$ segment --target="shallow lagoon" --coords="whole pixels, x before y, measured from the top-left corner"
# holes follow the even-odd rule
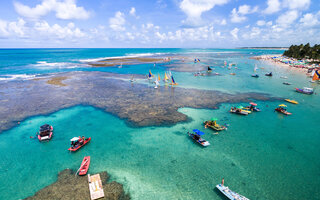
[[[219,90],[232,93],[243,92],[262,92],[281,97],[291,98],[299,101],[299,105],[287,104],[292,116],[284,116],[272,111],[280,102],[257,102],[262,112],[244,116],[233,115],[227,112],[231,106],[244,105],[244,103],[224,104],[217,110],[182,108],[178,110],[189,116],[190,120],[170,127],[150,127],[140,128],[128,127],[124,121],[93,107],[78,106],[58,111],[47,116],[37,116],[26,119],[20,125],[0,134],[0,152],[4,152],[0,164],[0,199],[15,199],[27,197],[56,180],[58,172],[66,168],[77,170],[84,156],[90,155],[92,160],[89,173],[108,171],[112,179],[122,183],[134,199],[223,199],[218,191],[212,189],[224,178],[229,187],[251,199],[320,199],[320,194],[316,189],[320,185],[319,170],[320,162],[318,158],[320,151],[318,143],[320,136],[318,129],[320,103],[318,94],[310,96],[294,92],[294,86],[315,86],[317,94],[318,85],[311,85],[304,76],[289,72],[285,69],[248,59],[249,55],[243,57],[236,54],[224,55],[229,62],[237,62],[236,76],[228,75],[231,71],[224,68],[215,67],[223,76],[194,77],[190,72],[172,72],[180,87]],[[53,140],[46,143],[39,143],[37,139],[29,139],[43,123],[51,123],[55,127]],[[92,136],[92,142],[78,152],[68,153],[69,139],[79,135]],[[186,136],[186,131],[198,128],[206,133],[205,138],[213,144],[207,148],[200,147]],[[221,124],[230,124],[229,129],[213,136],[213,131],[204,129],[201,122],[216,116]],[[134,72],[141,74],[146,73],[149,66],[145,64],[119,68],[108,68],[94,69],[121,73]],[[255,63],[265,68],[257,70],[261,78],[255,79],[250,77]],[[152,70],[156,74],[165,72],[166,68],[159,66]],[[277,72],[272,78],[262,76],[269,71]],[[212,54],[202,53],[202,59],[208,59]],[[281,85],[284,81],[293,82],[292,86]],[[226,58],[217,58],[215,62],[219,63]],[[281,79],[282,74],[288,76],[289,80]],[[147,80],[140,83],[148,84]]]

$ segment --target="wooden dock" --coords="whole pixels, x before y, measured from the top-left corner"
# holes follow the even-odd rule
[[[90,174],[88,174],[88,178],[90,194],[91,200],[99,199],[100,198],[104,197],[104,192],[101,179],[100,176],[100,174],[97,174],[90,176]]]

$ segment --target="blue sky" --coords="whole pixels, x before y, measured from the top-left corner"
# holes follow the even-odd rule
[[[250,46],[287,46],[291,44],[305,43],[310,42],[311,44],[320,43],[320,0],[268,0],[262,1],[226,0],[115,0],[17,0],[11,1],[1,0],[0,5],[0,48],[15,47],[102,47],[107,48],[120,47],[151,47],[226,48]]]

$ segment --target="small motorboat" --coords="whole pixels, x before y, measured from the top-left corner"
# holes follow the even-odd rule
[[[236,75],[236,73],[230,73],[230,75]]]
[[[287,99],[283,99],[286,101],[293,104],[298,104],[298,102],[294,100]]]
[[[210,143],[202,138],[201,139],[201,135],[204,135],[205,133],[198,130],[199,129],[194,129],[193,132],[195,133],[192,133],[188,132],[189,137],[190,137],[196,142],[202,146],[204,146],[205,147],[210,145]]]
[[[280,76],[280,78],[285,79],[289,78],[286,76]]]
[[[313,94],[314,91],[313,88],[303,87],[303,89],[298,88],[294,88],[297,90],[295,91],[301,93],[305,94],[309,94],[309,95]]]
[[[90,165],[90,156],[88,156],[84,157],[84,158],[79,169],[78,170],[80,176],[85,175],[86,175]]]
[[[265,76],[272,76],[273,75],[271,71],[270,73],[265,74]]]
[[[262,111],[260,109],[256,107],[258,105],[256,103],[250,102],[250,106],[247,106],[242,109],[247,110],[259,112]]]
[[[74,151],[72,152],[76,151],[85,145],[89,142],[91,141],[91,137],[87,138],[86,139],[83,135],[82,137],[78,136],[80,137],[75,137],[70,140],[71,142],[71,147],[67,150],[72,151]]]
[[[291,85],[291,83],[285,82],[282,83],[285,85]]]
[[[204,124],[205,124],[205,128],[206,128],[208,127],[213,129],[217,131],[221,131],[226,129],[227,128],[226,126],[222,126],[216,123],[217,119],[215,118],[213,118],[213,119],[205,121]]]
[[[288,107],[286,105],[282,104],[280,105],[278,105],[280,106],[276,108],[275,111],[279,112],[286,115],[290,115],[293,113],[289,113],[286,109],[285,107]]]
[[[228,198],[231,200],[249,200],[249,199],[231,190],[226,186],[223,185],[223,184],[219,184],[215,187],[219,190]]]
[[[38,133],[37,133],[39,141],[51,140],[50,139],[52,138],[53,134],[53,128],[52,126],[48,124],[45,124],[41,126]]]
[[[229,112],[242,115],[248,115],[249,114],[248,111],[245,111],[240,108],[232,107],[231,108]]]
[[[257,74],[252,74],[251,77],[259,78],[259,75]]]

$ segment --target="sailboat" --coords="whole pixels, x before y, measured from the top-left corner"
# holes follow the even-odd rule
[[[155,83],[155,87],[153,88],[157,89],[159,85],[160,85],[158,80],[157,79],[153,82]]]
[[[161,79],[159,73],[158,76],[158,80],[160,83]]]
[[[319,80],[320,76],[320,74],[319,70],[313,70],[315,71],[311,74],[313,74],[312,79],[310,82],[314,82],[313,83],[318,80]]]
[[[258,68],[256,64],[255,63],[254,72],[256,72]]]
[[[130,80],[130,82],[134,82],[135,80],[134,81],[134,77],[133,74]]]
[[[149,70],[148,80],[152,79],[154,76],[151,72],[151,70]]]
[[[174,76],[171,76],[172,82],[171,81],[170,85],[178,85],[178,83],[176,83],[173,77]]]
[[[165,82],[168,82],[169,79],[166,72],[165,73],[163,81]]]
[[[118,68],[122,68],[122,61],[120,66],[118,66]]]

